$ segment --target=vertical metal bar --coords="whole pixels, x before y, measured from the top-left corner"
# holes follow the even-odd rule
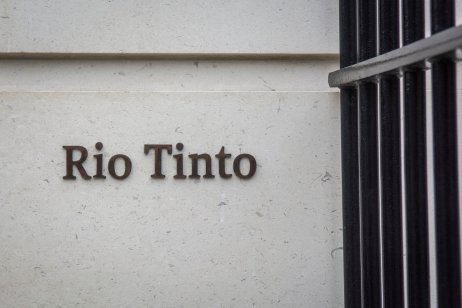
[[[383,302],[385,308],[401,308],[405,306],[404,299],[403,254],[402,227],[401,182],[401,155],[400,112],[400,81],[398,76],[394,74],[381,76],[380,83],[380,108],[381,160],[382,206],[382,240],[383,246],[382,250],[383,266]],[[399,48],[399,0],[379,0],[379,31],[380,35],[379,48],[380,54]]]
[[[362,273],[363,299],[364,307],[381,307],[381,302],[380,240],[379,211],[378,165],[378,150],[377,146],[378,140],[377,119],[377,86],[373,83],[366,83],[359,86],[360,122],[360,175],[361,207],[362,263]]]
[[[360,221],[359,198],[359,176],[358,153],[358,111],[357,90],[354,88],[346,88],[340,90],[341,102],[341,131],[342,165],[343,223],[344,267],[344,298],[345,308],[354,308],[361,307],[361,270],[360,247]],[[357,34],[356,23],[357,19],[356,8],[356,0],[340,0],[340,66],[345,67],[357,63]]]
[[[434,162],[435,190],[436,253],[437,265],[437,283],[438,307],[462,307],[461,294],[461,283],[460,278],[461,272],[459,220],[457,141],[456,72],[455,64],[451,58],[436,59],[432,64],[433,110]],[[455,5],[454,0],[434,0],[431,2],[432,8],[432,33],[436,33],[455,25]]]
[[[406,218],[408,290],[408,307],[413,308],[425,308],[430,306],[429,261],[427,184],[426,135],[425,81],[424,63],[418,63],[413,67],[404,72],[404,118],[405,186]],[[403,0],[403,43],[406,45],[420,39],[425,38],[424,0]]]
[[[358,114],[357,89],[341,89],[341,126],[342,130],[341,134],[342,154],[342,177],[343,185],[342,189],[343,197],[343,234],[344,256],[344,294],[345,308],[350,308],[361,307],[361,270],[360,239],[360,221],[359,198],[359,179],[358,156]]]
[[[363,307],[381,307],[381,276],[380,253],[379,194],[378,167],[378,135],[377,100],[377,84],[370,82],[365,82],[359,86],[360,148],[360,184],[361,216],[362,256],[362,273]],[[364,0],[359,0],[358,4],[359,24],[359,60],[362,61],[377,56],[377,23],[376,13],[377,6],[376,1]]]

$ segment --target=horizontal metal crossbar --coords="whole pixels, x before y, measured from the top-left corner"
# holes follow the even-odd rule
[[[411,65],[423,61],[448,53],[462,47],[462,25],[445,30],[426,38],[381,55],[330,73],[328,79],[329,87],[340,87],[351,86],[358,82],[387,72],[391,72]]]

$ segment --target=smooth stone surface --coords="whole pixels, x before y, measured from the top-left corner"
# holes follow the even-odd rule
[[[273,53],[338,54],[338,2],[334,0],[292,0],[288,2],[283,0],[253,1],[245,0],[223,1],[199,0],[192,1],[184,0],[155,1],[143,0],[133,1],[113,0],[109,1],[9,0],[2,0],[0,7],[0,52],[27,52],[46,53],[50,52],[71,53],[170,53],[178,54],[199,53],[213,54],[218,53]]]
[[[239,60],[227,61],[206,61],[202,60],[192,61],[183,61],[161,60],[153,61],[141,60],[135,61],[91,60],[0,60],[0,90],[17,92],[44,91],[190,91],[194,92],[207,91],[326,91],[337,92],[337,89],[329,88],[327,81],[328,73],[338,69],[338,60],[309,61],[243,61]]]
[[[0,131],[2,135],[0,179],[0,261],[0,307],[48,307],[52,306],[117,307],[157,306],[162,307],[209,307],[213,306],[258,307],[342,307],[342,255],[339,106],[337,93],[287,92],[185,92],[67,93],[37,92],[0,94]],[[258,166],[257,172],[253,179],[173,180],[173,158],[165,159],[165,180],[151,180],[152,156],[143,155],[143,143],[174,143],[180,141],[185,145],[184,153],[217,153],[223,144],[234,157],[242,151],[256,156]],[[108,178],[103,181],[64,181],[64,145],[76,144],[86,146],[93,155],[96,141],[103,141],[107,164],[108,155],[122,153],[132,157],[133,172],[124,182]],[[217,165],[214,161],[213,171],[217,174]]]

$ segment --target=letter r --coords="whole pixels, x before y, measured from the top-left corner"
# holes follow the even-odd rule
[[[63,179],[68,180],[75,180],[76,178],[73,174],[73,166],[77,167],[78,170],[83,179],[88,180],[92,178],[86,173],[86,172],[82,164],[86,159],[88,155],[87,151],[84,147],[80,146],[63,146],[63,147],[66,151],[66,174],[63,178]],[[75,161],[73,159],[73,154],[74,150],[80,151],[81,155],[79,159]]]

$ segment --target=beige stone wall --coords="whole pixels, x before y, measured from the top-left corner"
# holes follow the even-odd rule
[[[337,91],[327,86],[327,73],[337,68],[337,1],[330,1],[6,1],[0,1],[0,131],[2,138],[0,149],[0,307],[341,307],[343,302],[339,108]],[[144,143],[184,143],[185,174],[191,174],[190,153],[208,153],[214,156],[223,145],[233,159],[242,152],[252,154],[257,159],[257,173],[250,180],[219,178],[217,161],[214,157],[212,167],[215,179],[175,180],[175,160],[164,153],[164,180],[152,179],[153,157],[142,152]],[[103,142],[105,180],[86,180],[65,181],[65,154],[62,145],[81,145],[88,149],[89,157],[83,165],[91,175],[95,175],[95,143],[99,141]],[[109,157],[120,153],[129,156],[133,165],[132,174],[122,181],[111,178],[106,170]],[[233,170],[230,160],[226,170]],[[115,170],[123,173],[119,163]]]

